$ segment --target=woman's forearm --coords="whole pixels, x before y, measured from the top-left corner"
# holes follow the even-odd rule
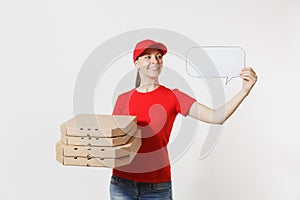
[[[249,93],[244,92],[244,90],[240,90],[234,97],[221,107],[215,110],[212,117],[212,122],[218,124],[223,124],[234,112],[242,102],[248,94]]]

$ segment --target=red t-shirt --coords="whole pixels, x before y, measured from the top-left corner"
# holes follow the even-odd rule
[[[140,182],[157,183],[171,181],[171,174],[170,165],[167,147],[174,121],[178,113],[180,113],[184,116],[186,116],[191,106],[196,100],[184,93],[176,89],[171,90],[161,85],[153,91],[143,93],[133,89],[123,94],[119,95],[114,108],[113,115],[132,115],[137,116],[137,122],[138,128],[142,130],[142,144],[131,164],[113,169],[113,174],[119,177]]]

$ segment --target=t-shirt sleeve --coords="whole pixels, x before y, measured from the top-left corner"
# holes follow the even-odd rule
[[[130,91],[119,95],[116,101],[113,112],[112,114],[115,115],[129,115],[129,101],[131,97],[134,90],[132,90]]]
[[[120,102],[122,102],[121,98],[122,100],[121,96],[118,96],[118,97],[115,104],[112,115],[122,115],[122,108],[121,107],[122,103]]]
[[[175,95],[176,99],[176,108],[177,112],[185,116],[187,115],[192,105],[196,100],[196,99],[177,89],[173,89],[172,91]]]

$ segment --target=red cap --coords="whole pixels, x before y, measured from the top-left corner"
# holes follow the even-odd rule
[[[136,60],[146,49],[151,48],[160,50],[162,53],[162,55],[165,55],[167,52],[167,47],[163,44],[158,42],[152,41],[154,40],[146,39],[148,40],[144,40],[137,43],[133,52],[133,61],[135,62]]]

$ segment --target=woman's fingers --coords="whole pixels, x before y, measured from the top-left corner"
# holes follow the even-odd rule
[[[251,76],[244,75],[240,77],[244,80],[251,81],[249,80],[254,81],[255,81],[255,77]]]
[[[243,82],[243,90],[248,94],[256,82],[257,80],[257,76],[254,70],[250,67],[246,67],[242,69],[240,73],[240,77],[242,78]]]
[[[251,77],[247,76],[244,75],[240,77],[244,80],[245,80],[249,81],[251,79],[249,78]]]
[[[256,79],[257,79],[255,75],[247,73],[244,73],[239,76],[244,80],[248,80],[249,82],[249,80],[256,81]]]
[[[250,67],[246,67],[242,69],[240,73],[240,75],[242,78],[247,77],[252,78],[250,79],[256,80],[257,78],[257,76],[253,69]]]
[[[252,67],[245,67],[241,69],[243,70],[241,71],[250,71],[254,73],[255,73]]]

